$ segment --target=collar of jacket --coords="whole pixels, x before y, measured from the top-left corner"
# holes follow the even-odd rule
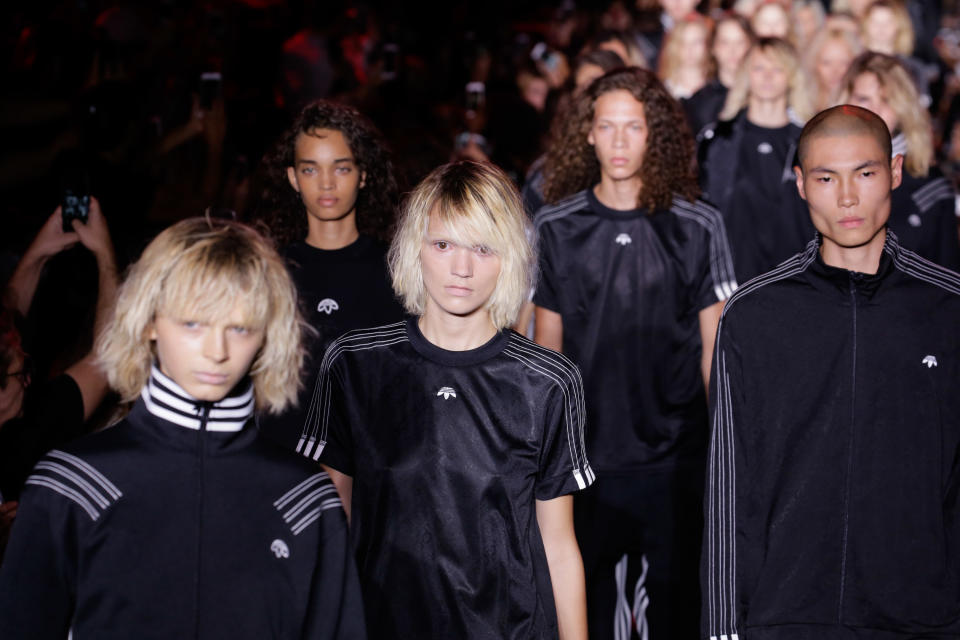
[[[141,400],[144,407],[150,414],[184,428],[198,431],[202,426],[204,409],[209,407],[206,422],[206,430],[214,432],[239,432],[254,414],[254,396],[252,383],[248,378],[238,384],[236,388],[222,400],[212,403],[201,401],[194,398],[167,376],[154,364],[147,383],[141,392]]]
[[[886,237],[877,272],[873,274],[866,274],[828,265],[823,262],[819,249],[823,238],[817,233],[816,255],[811,265],[811,271],[818,276],[832,288],[837,288],[844,296],[849,296],[852,284],[858,295],[867,298],[872,298],[887,277],[894,269],[894,259],[900,251],[899,241],[893,232],[887,227]]]

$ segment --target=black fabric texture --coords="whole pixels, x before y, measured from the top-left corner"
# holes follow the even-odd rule
[[[332,344],[320,378],[318,416],[328,417],[311,439],[323,444],[320,461],[353,477],[351,531],[356,550],[371,638],[456,638],[461,639],[556,638],[557,626],[550,578],[536,517],[535,501],[556,498],[586,487],[594,478],[583,451],[582,391],[577,370],[567,359],[509,331],[496,334],[488,343],[470,351],[446,351],[426,341],[413,320],[375,329],[349,332]]]
[[[912,177],[904,168],[902,184],[892,192],[891,215],[887,226],[896,233],[901,245],[938,264],[954,271],[960,271],[960,239],[957,232],[956,193],[951,183],[934,166],[925,178]]]
[[[306,321],[317,331],[317,335],[308,338],[303,380],[297,406],[278,416],[265,414],[257,417],[258,426],[268,437],[291,449],[295,449],[306,418],[306,413],[315,383],[315,375],[325,350],[330,343],[348,330],[379,325],[400,320],[404,315],[402,307],[394,295],[386,263],[386,248],[374,239],[361,235],[354,243],[338,250],[323,250],[315,248],[301,241],[286,247],[283,253],[297,288],[301,310]]]
[[[709,457],[702,568],[703,590],[703,638],[740,633],[740,638],[960,638],[960,503],[960,333],[960,275],[937,266],[901,247],[889,231],[877,274],[867,275],[824,265],[815,241],[801,254],[740,289],[727,303],[720,326],[710,392],[713,433]]]

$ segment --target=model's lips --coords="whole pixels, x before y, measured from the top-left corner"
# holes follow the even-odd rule
[[[619,157],[613,157],[610,162],[614,166],[623,166],[627,165],[629,161],[627,158]]]
[[[864,219],[859,217],[848,216],[850,217],[845,217],[839,220],[839,223],[841,227],[849,229],[856,228],[860,226],[864,223]]]
[[[322,207],[328,208],[335,206],[339,199],[334,197],[330,197],[326,198],[318,198],[318,204]]]
[[[222,385],[228,380],[229,376],[226,374],[222,374],[207,372],[194,372],[195,377],[200,383],[215,385]]]
[[[454,296],[463,297],[471,295],[473,291],[471,288],[461,286],[453,285],[449,285],[444,288],[447,293]]]

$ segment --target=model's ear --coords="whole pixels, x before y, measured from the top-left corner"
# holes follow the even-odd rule
[[[595,140],[592,129],[591,130],[588,134],[587,139],[588,144],[592,146],[596,145],[595,144]]]
[[[891,160],[891,190],[898,188],[902,181],[902,172],[904,155],[898,154]]]
[[[299,193],[300,191],[299,185],[297,181],[296,172],[294,166],[288,166],[287,169],[287,174],[288,180],[292,188]]]
[[[148,340],[153,341],[157,340],[157,334],[155,321],[151,321],[147,329],[147,334]]]
[[[803,179],[803,175],[801,167],[797,165],[793,167],[796,178],[796,184],[799,194],[802,199],[806,200]]]

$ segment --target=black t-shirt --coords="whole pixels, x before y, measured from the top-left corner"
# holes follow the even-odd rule
[[[809,220],[807,209],[796,188],[791,173],[786,176],[799,131],[793,123],[779,128],[760,127],[744,119],[742,138],[737,154],[737,169],[734,187],[728,207],[723,213],[729,235],[737,278],[741,283],[769,270],[803,249],[805,244],[812,236],[812,226],[808,232],[800,231]]]
[[[315,403],[311,409],[315,427],[298,448],[303,453],[353,477],[351,532],[357,554],[370,636],[378,638],[455,638],[460,639],[557,638],[556,618],[548,567],[536,519],[535,500],[551,500],[586,487],[595,479],[584,452],[583,394],[579,372],[568,359],[511,331],[503,331],[476,349],[459,352],[443,350],[424,339],[414,318],[388,326],[349,332],[330,346],[320,371]]]
[[[82,434],[85,424],[81,391],[72,377],[64,374],[48,382],[28,387],[24,401],[24,409],[21,416],[8,421],[0,427],[0,498],[5,501],[18,499],[26,479],[36,463],[48,450]],[[10,379],[7,384],[20,384],[15,380]]]
[[[579,366],[584,375],[587,404],[587,442],[594,468],[600,471],[631,471],[669,465],[702,457],[707,437],[706,401],[700,366],[699,311],[731,295],[736,285],[720,213],[703,203],[676,199],[669,211],[613,210],[601,204],[589,189],[537,213],[536,222],[541,250],[541,277],[534,299],[535,304],[561,314],[563,322],[563,351]]]
[[[402,319],[403,311],[392,290],[385,257],[386,249],[373,238],[361,235],[354,243],[338,250],[323,250],[315,248],[302,241],[286,247],[283,253],[298,291],[301,309],[305,319],[319,334],[308,340],[304,382],[297,407],[279,416],[258,416],[258,424],[267,436],[291,448],[295,447],[300,437],[315,380],[314,376],[325,350],[330,343],[348,330],[384,324]]]

